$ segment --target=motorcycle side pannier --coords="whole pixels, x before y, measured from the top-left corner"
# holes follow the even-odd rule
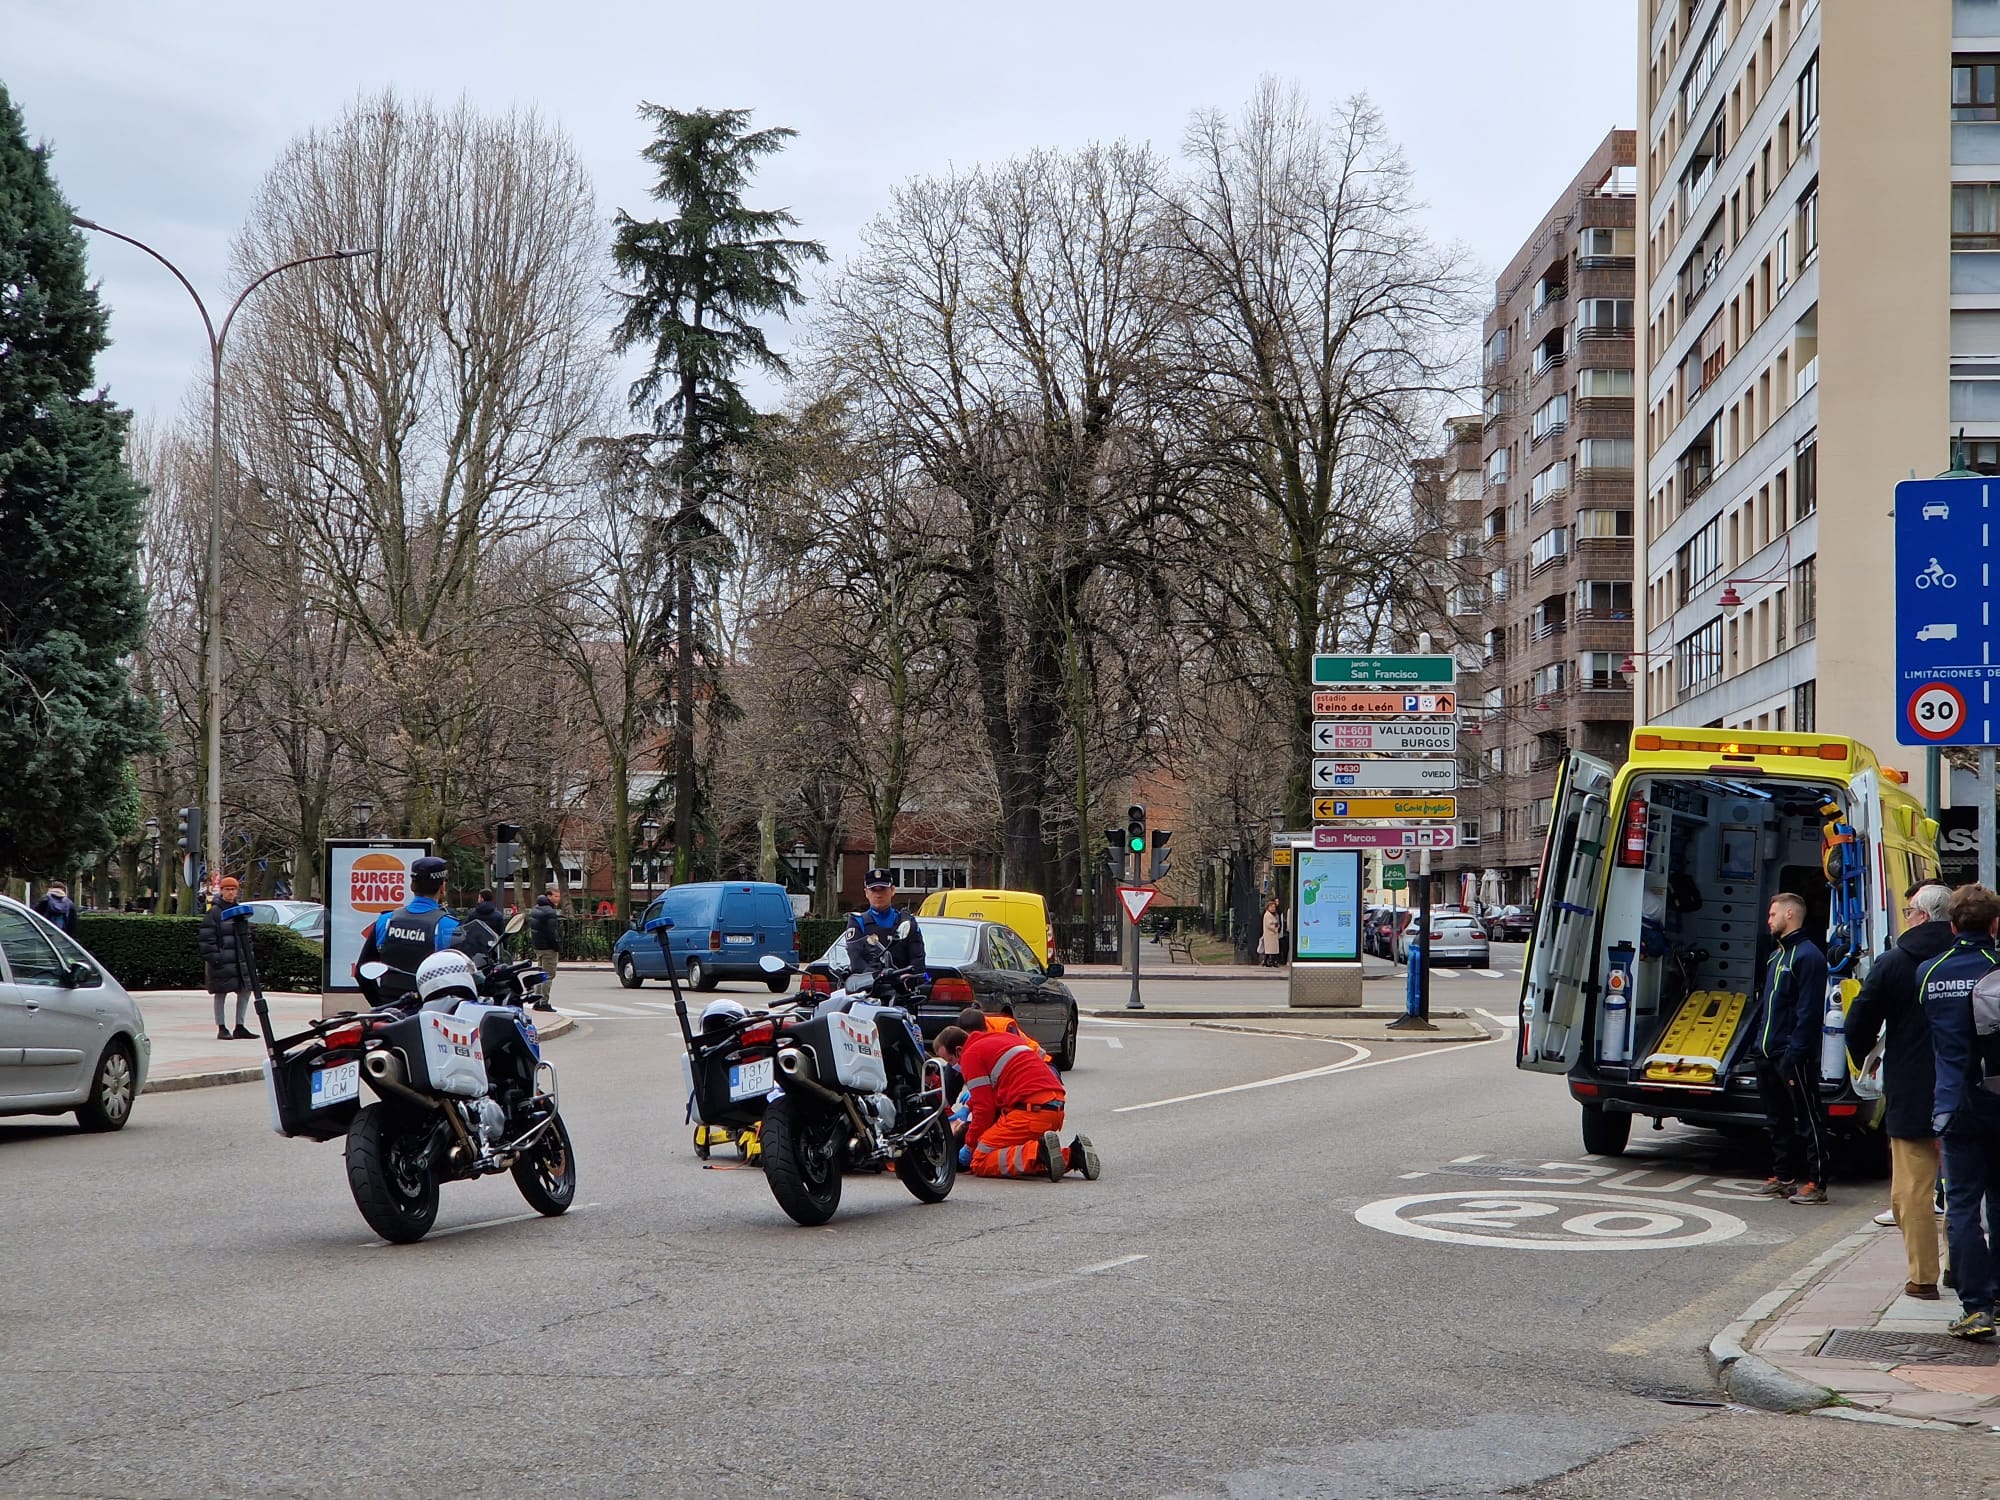
[[[354,1061],[338,1068],[326,1068],[324,1048],[313,1042],[273,1063],[267,1055],[263,1063],[272,1126],[279,1135],[323,1141],[345,1137],[360,1107],[358,1066]]]
[[[837,1010],[794,1025],[786,1034],[788,1042],[811,1050],[820,1080],[863,1092],[879,1092],[888,1085],[879,1029],[873,1017],[858,1017]]]

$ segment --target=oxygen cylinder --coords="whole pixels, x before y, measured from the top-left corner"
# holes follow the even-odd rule
[[[1601,1063],[1622,1064],[1628,1060],[1630,1045],[1630,996],[1634,948],[1629,944],[1618,944],[1610,950],[1599,1033],[1598,1054]]]
[[[1829,1082],[1844,1082],[1847,1077],[1846,1045],[1844,1036],[1845,1022],[1839,986],[1830,987],[1822,1028],[1822,1047],[1820,1066],[1822,1080]]]

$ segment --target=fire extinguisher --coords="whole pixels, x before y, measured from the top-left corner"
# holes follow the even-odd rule
[[[1642,868],[1646,865],[1648,809],[1646,800],[1636,796],[1629,800],[1626,809],[1618,857],[1619,866],[1625,868]]]
[[[1630,992],[1635,949],[1630,943],[1620,943],[1611,949],[1608,956],[1605,999],[1601,1012],[1599,1060],[1609,1065],[1628,1062],[1630,1047]]]

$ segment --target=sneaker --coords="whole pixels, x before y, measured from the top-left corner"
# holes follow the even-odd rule
[[[1051,1181],[1060,1181],[1068,1169],[1067,1158],[1058,1132],[1050,1131],[1042,1135],[1042,1149],[1045,1167]]]
[[[1931,1301],[1940,1300],[1940,1291],[1935,1283],[1919,1283],[1912,1281],[1905,1284],[1904,1295],[1917,1300]]]
[[[1969,1340],[1985,1340],[1995,1338],[1996,1330],[1993,1313],[1987,1310],[1970,1311],[1949,1325],[1947,1330],[1952,1336]]]
[[[1101,1172],[1100,1160],[1089,1138],[1080,1134],[1073,1138],[1067,1153],[1069,1168],[1080,1172],[1086,1181],[1097,1181]]]
[[[1768,1198],[1789,1198],[1798,1190],[1798,1184],[1794,1181],[1772,1177],[1766,1179],[1763,1185],[1756,1190],[1756,1195]]]
[[[1884,1210],[1874,1216],[1873,1221],[1876,1225],[1886,1227],[1894,1227],[1897,1221],[1893,1210]]]
[[[1803,1205],[1822,1205],[1828,1202],[1828,1195],[1823,1187],[1814,1183],[1808,1182],[1801,1185],[1798,1191],[1789,1197],[1788,1202]]]
[[[218,1026],[217,1031],[217,1036],[218,1040],[227,1040],[231,1039],[229,1031],[226,1028]]]
[[[239,1025],[230,1034],[231,1039],[246,1040],[257,1040],[256,1034],[250,1030]]]

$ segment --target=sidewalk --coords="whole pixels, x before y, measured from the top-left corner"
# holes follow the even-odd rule
[[[151,1093],[256,1081],[261,1080],[264,1051],[261,1039],[223,1041],[216,1038],[212,997],[203,992],[175,991],[134,991],[153,1048],[145,1092]],[[321,1015],[321,997],[317,994],[266,993],[273,1029],[282,1037]],[[537,1016],[537,1028],[543,1040],[559,1036],[573,1027],[574,1021],[560,1015]],[[245,1023],[254,1032],[259,1031],[254,1002]],[[227,1019],[234,1023],[232,1000]]]
[[[1945,1327],[1962,1313],[1959,1302],[1947,1287],[1935,1303],[1902,1296],[1907,1271],[1900,1233],[1894,1228],[1871,1225],[1834,1245],[1786,1285],[1763,1298],[1710,1344],[1710,1358],[1728,1394],[1747,1404],[1796,1412],[1818,1407],[1824,1415],[1992,1433],[2000,1430],[2000,1342],[1974,1343],[1949,1337]]]

